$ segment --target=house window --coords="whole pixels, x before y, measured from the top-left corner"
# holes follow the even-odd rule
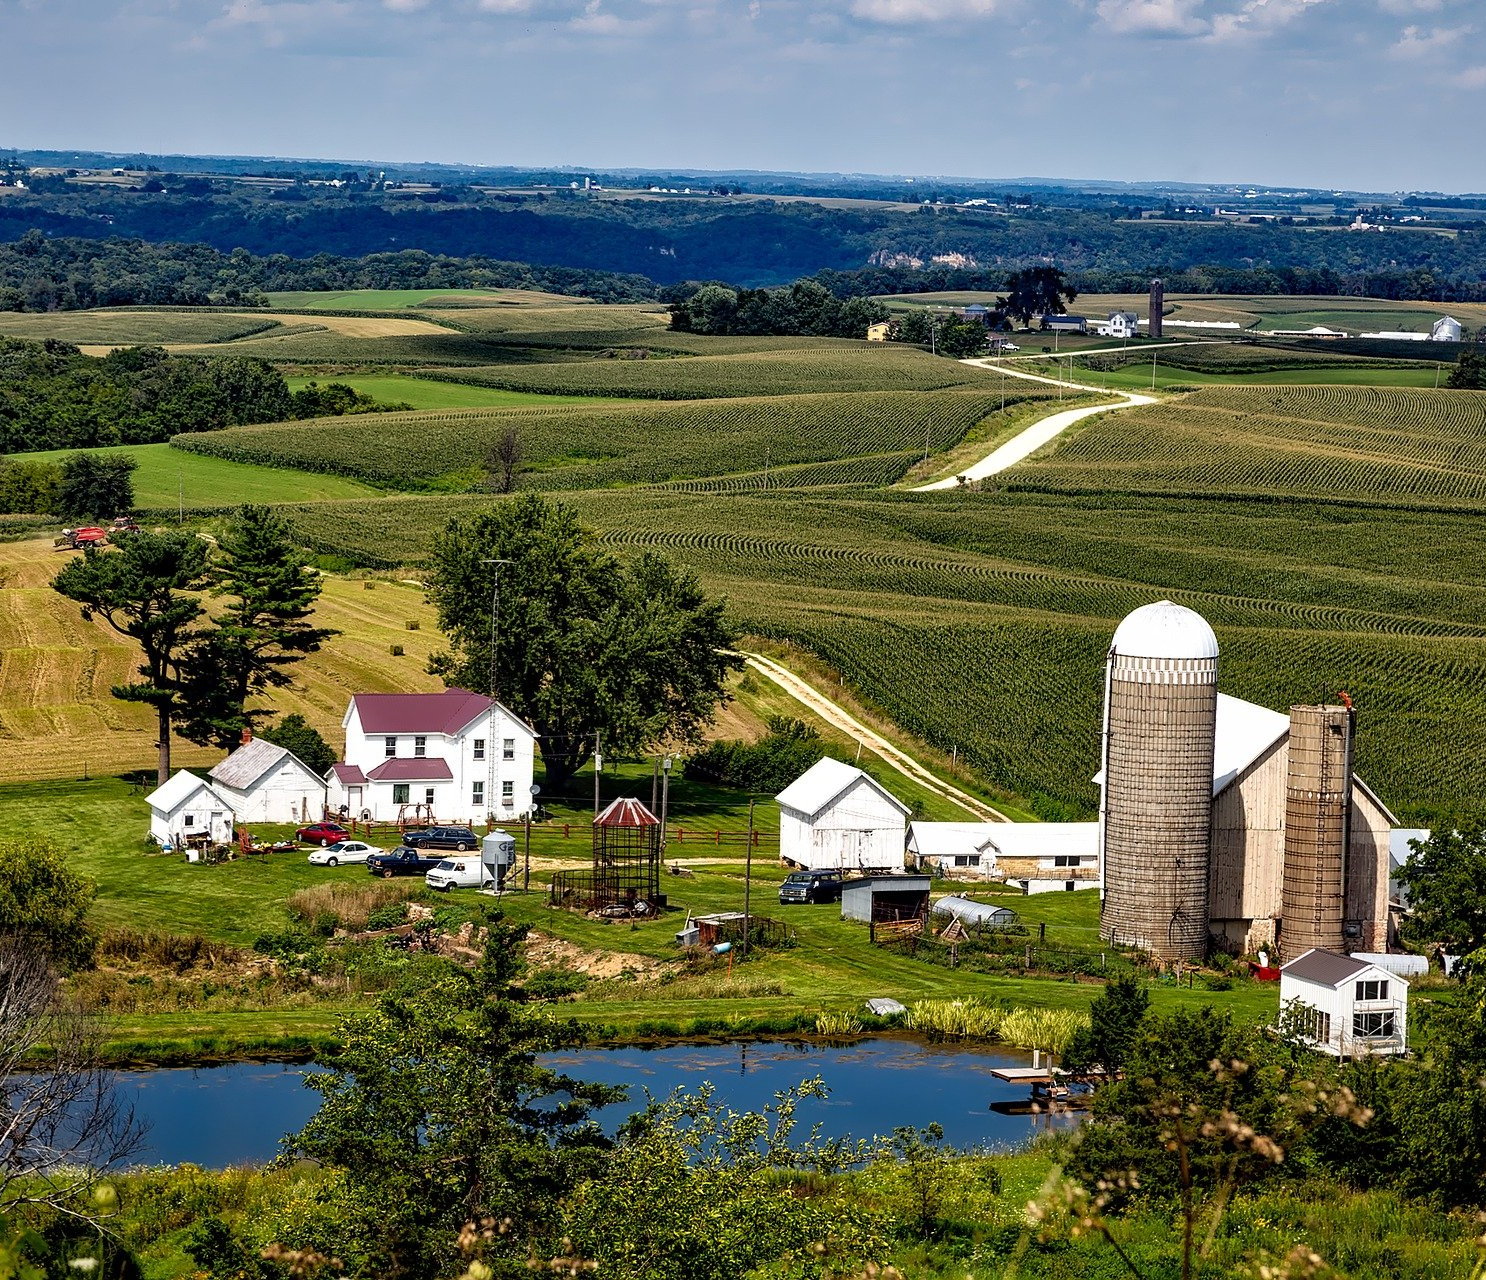
[[[1313,1007],[1305,1006],[1303,1010],[1302,1030],[1315,1043],[1325,1044],[1331,1041],[1331,1015]]]
[[[431,807],[435,802],[435,789],[431,787],[425,788],[425,804]]]
[[[954,855],[954,865],[958,867],[978,866],[980,863],[980,855],[976,854],[972,855]]]
[[[414,755],[417,759],[426,757],[426,750],[427,738],[424,736],[415,736],[414,743]]]
[[[384,753],[387,758],[395,757],[397,738],[394,736],[388,736],[384,738]]]
[[[485,760],[486,740],[482,738],[477,738],[473,740],[473,759],[477,761]]]
[[[1057,868],[1071,868],[1081,866],[1081,858],[1076,855],[1059,855],[1054,857],[1053,865]]]
[[[1356,1001],[1360,1002],[1384,1000],[1388,999],[1388,992],[1389,984],[1387,980],[1368,980],[1355,982]]]
[[[184,817],[184,826],[188,828],[192,827],[194,824],[194,815],[190,814],[186,814]]]
[[[1353,1036],[1360,1038],[1392,1038],[1395,1034],[1395,1019],[1392,1011],[1380,1011],[1376,1012],[1353,1012]]]
[[[485,782],[482,780],[477,780],[472,782],[472,804],[477,807],[483,807],[485,800]]]
[[[515,742],[513,738],[505,738],[502,742],[502,758],[505,760],[513,760],[515,757]]]
[[[409,803],[410,799],[410,788],[409,784],[404,783],[393,785],[393,803],[399,805],[405,805]]]
[[[514,781],[503,781],[501,784],[501,793],[502,805],[505,807],[511,807],[514,803]]]

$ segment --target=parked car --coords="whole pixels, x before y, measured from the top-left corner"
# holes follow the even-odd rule
[[[361,841],[353,840],[342,840],[313,852],[307,857],[310,864],[334,867],[344,863],[364,863],[372,856],[384,853],[381,849]]]
[[[295,834],[299,842],[316,844],[327,846],[346,839],[350,836],[350,832],[336,822],[323,821],[299,828]]]
[[[802,903],[809,904],[840,901],[842,895],[843,875],[839,870],[807,870],[791,873],[781,885],[778,896],[781,904]]]
[[[494,882],[487,877],[480,857],[476,854],[465,857],[442,859],[434,869],[427,872],[424,883],[430,888],[445,892],[457,887],[486,887]]]
[[[440,854],[425,856],[416,849],[406,845],[399,845],[388,853],[379,853],[368,858],[367,866],[370,873],[388,878],[404,875],[423,875],[440,864],[442,859]]]
[[[460,852],[475,849],[479,842],[474,832],[466,827],[432,827],[422,830],[409,831],[404,834],[403,843],[412,848],[429,848],[450,849]]]

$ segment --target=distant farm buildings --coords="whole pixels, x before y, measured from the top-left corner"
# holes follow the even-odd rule
[[[1080,315],[1044,315],[1041,319],[1041,328],[1045,331],[1054,332],[1058,331],[1084,333],[1088,333],[1088,322],[1087,317]]]
[[[1098,327],[1098,336],[1125,339],[1139,336],[1140,321],[1136,313],[1127,311],[1115,311],[1110,313],[1107,321]],[[1158,332],[1151,336],[1160,336]]]
[[[1431,328],[1430,337],[1431,341],[1450,342],[1461,342],[1463,337],[1463,328],[1461,322],[1448,315],[1437,320]]]
[[[1028,894],[1095,887],[1098,879],[1098,822],[1061,823],[949,822],[919,822],[910,825],[908,851],[920,868],[931,868],[948,877],[1003,882]]]
[[[886,342],[895,340],[899,326],[897,321],[883,321],[870,324],[867,329],[866,340],[874,342]]]

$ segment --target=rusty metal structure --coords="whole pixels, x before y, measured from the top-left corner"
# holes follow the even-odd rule
[[[1116,629],[1107,662],[1100,832],[1103,893],[1100,932],[1105,942],[1141,948],[1163,962],[1203,960],[1208,946],[1208,886],[1217,696],[1218,644],[1210,625],[1195,612],[1166,600],[1134,610]]]
[[[1148,336],[1152,338],[1162,338],[1163,331],[1164,287],[1160,278],[1152,279],[1149,298]]]
[[[1292,706],[1291,710],[1285,811],[1280,950],[1290,960],[1315,947],[1341,952],[1348,943],[1345,933],[1348,852],[1351,843],[1353,710],[1346,706]]]
[[[593,822],[592,858],[588,896],[590,909],[602,909],[618,904],[633,907],[639,903],[658,905],[660,901],[659,879],[661,856],[660,820],[639,800],[623,798],[614,800]]]

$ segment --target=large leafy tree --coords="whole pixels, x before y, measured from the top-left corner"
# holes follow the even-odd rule
[[[1466,955],[1486,946],[1486,858],[1486,830],[1478,826],[1466,830],[1440,829],[1423,842],[1416,842],[1413,855],[1398,872],[1398,879],[1407,891],[1410,913],[1405,925],[1405,936],[1418,945],[1439,944],[1448,953]]]
[[[199,636],[182,664],[186,711],[180,729],[188,740],[229,750],[239,741],[243,730],[272,715],[268,709],[248,709],[250,697],[291,684],[289,668],[338,632],[314,626],[310,620],[322,585],[294,543],[286,523],[265,506],[244,505],[222,533],[208,570],[210,594],[231,598],[228,608],[213,618],[215,627]]]
[[[1066,281],[1061,271],[1055,267],[1041,266],[1025,268],[1012,273],[1007,279],[1007,296],[998,299],[996,307],[1024,324],[1034,315],[1064,314],[1067,304],[1077,298],[1077,290]]]
[[[504,1273],[525,1274],[528,1251],[549,1239],[563,1197],[601,1168],[608,1143],[589,1118],[592,1107],[619,1099],[623,1091],[578,1081],[541,1065],[537,1054],[575,1042],[577,1033],[513,998],[525,930],[508,926],[497,916],[491,919],[484,959],[474,972],[445,965],[414,990],[383,997],[376,1008],[343,1022],[340,1050],[325,1062],[326,1071],[306,1081],[323,1096],[320,1110],[303,1130],[285,1141],[290,1154],[315,1160],[341,1175],[341,1202],[312,1238],[296,1239],[286,1226],[283,1244],[337,1253],[358,1274],[415,1278],[454,1274],[455,1240],[465,1223],[509,1222],[486,1258]]]
[[[76,873],[57,848],[27,841],[13,841],[0,844],[0,937],[9,938],[40,953],[51,967],[66,972],[92,966],[97,934],[86,919],[96,892],[93,884]]]
[[[97,613],[116,631],[140,644],[144,659],[138,670],[141,680],[112,687],[115,698],[147,704],[156,711],[158,731],[158,781],[163,785],[169,778],[172,729],[181,707],[182,663],[195,634],[194,628],[204,611],[197,594],[208,585],[207,544],[190,532],[140,532],[130,535],[113,550],[89,549],[62,569],[53,581],[53,588],[82,605],[85,619]]]
[[[613,751],[635,750],[665,739],[694,740],[725,696],[725,678],[741,661],[727,652],[733,640],[720,602],[707,599],[694,575],[649,552],[627,566],[601,549],[570,508],[528,493],[474,518],[454,521],[433,541],[427,590],[451,649],[434,657],[430,669],[450,683],[496,695],[538,730],[548,779],[559,789],[592,754],[596,732]],[[492,608],[498,568],[499,584],[495,678],[492,688]]]
[[[66,519],[83,520],[107,519],[130,512],[134,505],[132,473],[137,465],[135,459],[127,454],[80,453],[69,455],[62,463],[55,499],[55,510]]]
[[[1149,1005],[1149,996],[1144,985],[1132,975],[1122,975],[1109,982],[1094,1000],[1090,1012],[1090,1023],[1076,1031],[1064,1055],[1064,1067],[1075,1072],[1083,1072],[1095,1068],[1104,1071],[1107,1080],[1114,1080],[1123,1069],[1133,1050]]]
[[[315,773],[323,776],[337,760],[336,752],[314,728],[299,713],[292,713],[269,728],[262,729],[258,736],[290,751]]]

